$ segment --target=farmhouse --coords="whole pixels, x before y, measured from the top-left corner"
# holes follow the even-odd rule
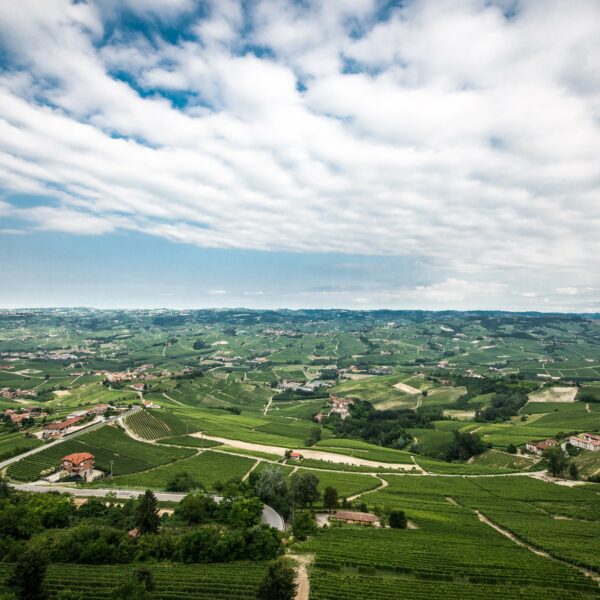
[[[547,440],[536,442],[537,441],[526,442],[526,450],[536,455],[541,456],[544,451],[549,447],[556,446],[558,442],[554,439],[545,439]]]
[[[342,521],[350,524],[371,525],[378,523],[378,517],[370,513],[351,511],[338,511],[330,516],[330,520]]]
[[[134,391],[139,392],[143,392],[145,388],[145,384],[141,383],[135,383],[130,386]]]
[[[591,451],[596,452],[600,451],[600,435],[596,435],[587,433],[583,433],[578,436],[571,436],[569,439],[569,443],[574,446],[580,448]]]
[[[76,416],[61,422],[54,422],[46,424],[44,427],[42,435],[43,439],[61,437],[65,434],[77,423],[82,420],[82,416]]]
[[[92,454],[85,452],[80,453],[76,453],[65,456],[62,460],[62,469],[70,476],[78,476],[85,480],[89,478],[93,473],[95,462],[95,458]]]

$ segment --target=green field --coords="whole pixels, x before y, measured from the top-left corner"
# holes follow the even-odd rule
[[[226,483],[230,480],[239,480],[247,473],[254,463],[252,459],[207,450],[198,455],[183,459],[173,464],[164,465],[146,472],[119,476],[114,478],[114,486],[120,488],[132,488],[164,490],[169,479],[173,474],[185,472],[192,476],[195,481],[203,486],[208,490],[214,490],[216,482]]]
[[[11,478],[21,481],[33,481],[39,478],[40,471],[53,467],[60,466],[62,458],[68,454],[78,452],[89,452],[95,456],[97,468],[106,473],[110,472],[112,460],[112,470],[114,475],[144,471],[153,467],[182,459],[194,453],[192,449],[153,445],[133,440],[120,430],[111,426],[106,426],[92,432],[50,447],[23,459],[11,465],[8,469],[8,474]]]

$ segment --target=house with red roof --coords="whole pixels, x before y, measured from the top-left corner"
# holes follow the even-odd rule
[[[79,453],[75,453],[65,456],[62,460],[62,468],[69,476],[78,477],[85,480],[91,476],[95,467],[95,456],[87,452],[81,452]]]

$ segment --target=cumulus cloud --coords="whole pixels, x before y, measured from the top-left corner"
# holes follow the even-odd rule
[[[600,253],[599,135],[600,65],[599,4],[589,0],[531,0],[507,12],[505,2],[417,0],[381,13],[375,0],[308,2],[265,0],[253,3],[215,0],[199,12],[189,0],[168,0],[74,3],[69,0],[26,1],[0,4],[0,44],[5,58],[0,79],[0,211],[34,228],[86,235],[128,230],[205,247],[419,257],[435,267],[439,279],[410,291],[415,302],[465,302],[468,296],[501,298],[510,295],[533,304],[539,296],[589,299],[595,292],[578,288],[600,285],[600,272],[590,261]],[[19,208],[17,195],[41,197],[39,206]],[[122,18],[129,10],[137,15],[135,20]],[[144,24],[132,30],[130,21]]]

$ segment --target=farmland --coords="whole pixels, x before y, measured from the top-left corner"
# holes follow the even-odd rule
[[[326,486],[384,516],[391,510],[405,510],[411,525],[407,530],[366,528],[346,525],[324,529],[304,542],[290,542],[290,552],[315,556],[309,571],[311,600],[354,598],[598,598],[598,585],[580,569],[598,574],[600,506],[595,484],[584,482],[600,474],[600,453],[582,451],[566,457],[577,469],[578,482],[565,469],[559,479],[575,488],[534,479],[549,467],[545,459],[525,453],[525,442],[600,430],[600,334],[597,320],[583,316],[485,313],[286,311],[243,312],[227,311],[103,311],[56,309],[0,318],[0,387],[9,390],[0,401],[0,410],[25,411],[34,406],[44,411],[24,430],[5,419],[0,432],[0,460],[17,455],[4,472],[14,482],[33,482],[70,452],[90,452],[106,478],[79,487],[164,491],[177,476],[186,475],[190,489],[217,491],[230,482],[241,488],[268,468],[279,471],[288,486],[293,473],[317,476],[320,512]],[[151,598],[253,598],[266,567],[262,562],[239,565],[150,565],[157,584]],[[108,598],[107,581],[120,577],[125,567],[52,564],[47,578],[51,596],[66,588],[81,591],[86,598]],[[124,411],[135,404],[141,408],[114,422],[45,448],[40,437],[45,423],[100,405]],[[358,434],[351,427],[358,414],[352,407],[345,421],[331,413],[330,395],[352,401],[369,415]],[[481,439],[482,446],[474,455],[449,456],[460,436]],[[484,411],[514,396],[524,399],[507,413],[490,419]],[[305,458],[284,459],[284,450],[295,450]],[[19,460],[18,454],[34,447],[42,450]],[[388,424],[402,422],[389,436]],[[0,582],[8,569],[0,565]]]

